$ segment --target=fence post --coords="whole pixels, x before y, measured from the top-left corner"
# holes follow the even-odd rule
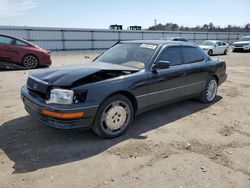
[[[27,39],[29,42],[31,38],[30,37],[30,29],[28,27],[24,30],[26,30],[27,35]]]
[[[91,50],[95,50],[94,47],[94,31],[92,30],[90,30],[91,34]]]
[[[117,31],[118,33],[118,42],[122,41],[121,40],[121,31]]]
[[[237,33],[237,39],[236,39],[238,42],[239,38],[239,33]]]
[[[66,50],[65,41],[65,35],[64,30],[61,29],[60,31],[61,31],[62,45],[62,49],[63,51]]]

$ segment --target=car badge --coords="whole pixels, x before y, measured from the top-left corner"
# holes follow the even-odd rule
[[[36,85],[35,83],[33,86],[33,90],[34,88],[36,90],[38,87],[37,83]]]

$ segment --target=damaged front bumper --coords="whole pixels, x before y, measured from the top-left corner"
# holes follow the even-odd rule
[[[73,105],[60,105],[47,104],[43,101],[42,100],[31,95],[28,90],[26,85],[22,87],[21,92],[21,97],[23,101],[26,110],[30,115],[52,127],[62,129],[67,129],[86,128],[90,128],[94,121],[94,118],[97,111],[99,105],[96,105],[86,106],[82,104],[78,104],[77,106]],[[55,114],[64,114],[79,113],[83,112],[83,117],[79,118],[59,118],[48,116],[43,113],[44,110],[51,112]]]

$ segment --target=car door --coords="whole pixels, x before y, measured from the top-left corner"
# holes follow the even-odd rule
[[[185,83],[186,85],[185,73],[186,69],[185,68],[186,65],[182,64],[182,58],[181,54],[180,47],[179,45],[173,45],[175,46],[171,46],[165,47],[156,59],[155,63],[162,61],[167,61],[170,63],[170,67],[165,69],[153,70],[149,70],[148,75],[149,80],[148,83],[148,91],[147,98],[148,104],[149,106],[161,104],[161,103],[170,101],[181,97],[185,95]]]
[[[219,44],[221,43],[217,42],[214,44],[213,50],[213,54],[219,54],[220,52],[220,48]]]
[[[226,48],[227,48],[226,44],[222,42],[218,42],[218,48],[217,46],[218,50],[218,53],[216,54],[223,54]]]
[[[220,42],[220,54],[224,54],[225,50],[227,50],[227,44],[223,42]]]
[[[0,35],[0,58],[3,60],[9,61],[13,60],[10,58],[13,57],[13,52],[11,48],[12,46],[12,44],[14,41],[12,38]]]
[[[28,44],[17,39],[14,39],[14,40],[11,46],[11,55],[10,59],[11,58],[13,62],[21,63],[22,59],[24,55],[25,54],[29,53],[28,47],[30,46]]]
[[[186,65],[186,91],[186,95],[191,95],[201,93],[204,88],[206,82],[209,76],[209,71],[208,67],[206,63],[206,59],[201,50],[195,46],[181,46],[181,50],[183,55],[184,64]]]

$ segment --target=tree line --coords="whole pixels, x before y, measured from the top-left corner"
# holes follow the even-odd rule
[[[178,24],[169,22],[171,23],[166,23],[165,25],[160,23],[161,24],[157,24],[154,26],[149,27],[148,30],[167,31],[192,31],[211,32],[250,32],[250,23],[249,23],[244,26],[227,25],[226,27],[215,26],[211,21],[209,24],[204,24],[203,26],[199,26],[199,25],[194,27],[180,26]]]

